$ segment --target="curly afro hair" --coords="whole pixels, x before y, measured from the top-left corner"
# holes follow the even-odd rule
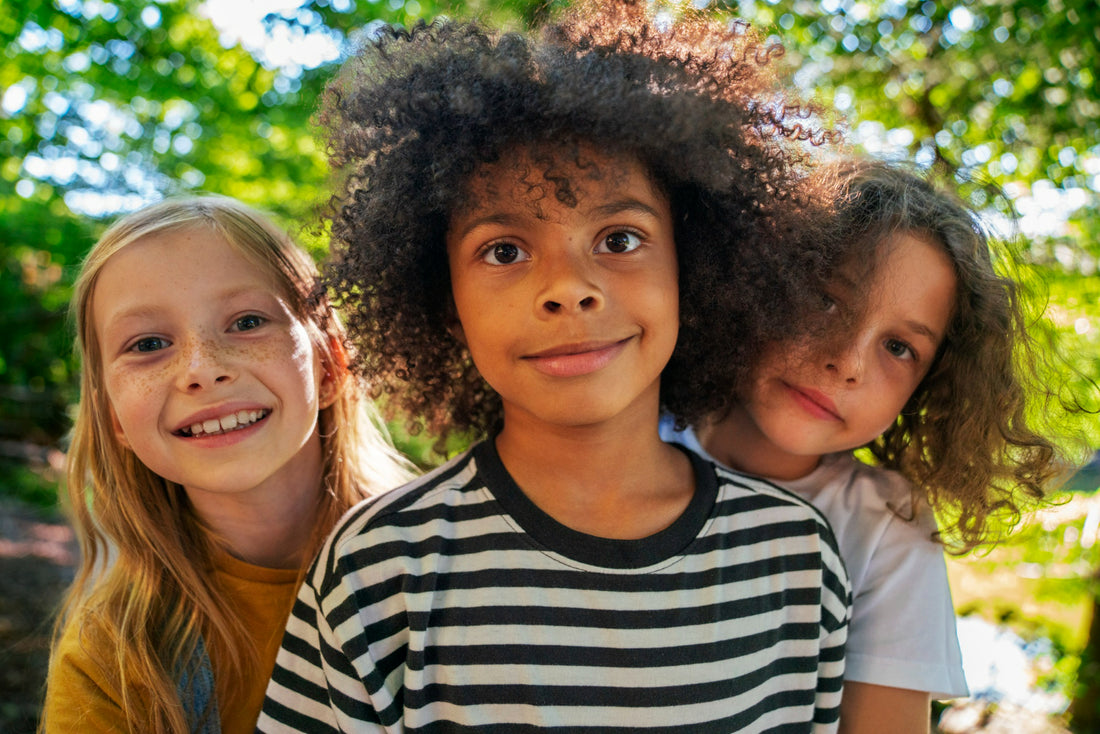
[[[517,149],[552,151],[544,178],[567,204],[570,186],[553,172],[593,148],[639,159],[671,202],[680,272],[680,333],[675,353],[662,375],[662,403],[682,424],[725,407],[746,378],[761,346],[796,327],[797,315],[820,304],[820,285],[836,255],[826,230],[827,207],[810,174],[813,148],[836,137],[821,124],[820,110],[799,101],[777,83],[771,62],[783,52],[746,25],[700,14],[677,19],[649,16],[642,1],[582,4],[533,33],[499,33],[475,21],[438,21],[408,29],[382,29],[326,88],[316,117],[339,181],[329,205],[333,253],[325,282],[346,308],[349,332],[360,356],[356,368],[372,378],[390,411],[403,413],[412,432],[424,427],[441,438],[456,431],[474,439],[493,430],[501,422],[501,400],[477,372],[464,345],[456,338],[445,238],[452,213],[464,204],[468,185],[479,168]]]

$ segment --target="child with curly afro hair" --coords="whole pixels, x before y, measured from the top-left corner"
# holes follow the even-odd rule
[[[810,149],[827,139],[818,116],[777,85],[769,63],[780,53],[746,26],[704,16],[648,15],[645,2],[583,4],[535,33],[498,33],[476,22],[442,22],[378,33],[327,89],[318,118],[343,183],[332,200],[330,284],[344,304],[361,371],[386,380],[384,404],[435,435],[483,439],[424,478],[351,511],[328,541],[302,587],[268,692],[259,730],[483,731],[506,728],[752,732],[786,727],[836,731],[849,599],[848,579],[829,526],[809,504],[764,482],[729,473],[658,437],[660,410],[688,422],[726,404],[761,346],[820,311],[820,289],[836,253],[825,237],[827,217],[810,175]]]

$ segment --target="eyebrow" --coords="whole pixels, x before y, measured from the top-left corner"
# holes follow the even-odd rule
[[[109,327],[117,322],[129,319],[156,318],[166,310],[160,306],[151,306],[142,304],[129,307],[125,307],[117,312],[105,315],[105,325]],[[227,302],[239,297],[258,293],[272,296],[277,300],[282,300],[282,296],[273,290],[249,286],[231,288],[217,294],[215,298],[221,302]]]
[[[606,203],[589,210],[586,214],[600,216],[611,216],[625,212],[635,212],[645,214],[656,218],[660,217],[658,211],[653,207],[639,200],[630,198],[620,200]]]
[[[937,345],[941,342],[943,337],[925,324],[917,321],[905,321],[905,324],[908,328],[917,333],[925,336]]]
[[[489,225],[514,225],[524,219],[524,215],[513,213],[499,213],[499,212],[475,218],[464,225],[461,229],[456,231],[453,235],[456,239],[461,239],[467,236],[471,232],[479,227]]]
[[[108,314],[104,314],[103,328],[105,337],[109,335],[122,324],[129,320],[138,320],[156,318],[162,309],[139,306]]]
[[[849,276],[838,268],[833,274],[826,286],[826,290],[830,287],[835,287],[843,290],[854,291],[858,287],[857,279]]]
[[[625,212],[636,212],[655,218],[659,218],[659,212],[653,207],[636,199],[628,198],[603,204],[594,207],[583,212],[586,216],[605,217],[612,216]],[[495,212],[471,220],[453,234],[456,239],[461,239],[479,227],[487,225],[516,225],[531,215],[512,212]]]

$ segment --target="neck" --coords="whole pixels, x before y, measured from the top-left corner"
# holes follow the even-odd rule
[[[539,424],[522,415],[506,415],[504,429],[496,439],[496,447],[507,470],[528,498],[555,520],[579,532],[606,538],[630,539],[645,538],[671,525],[688,505],[694,493],[695,482],[690,462],[683,453],[660,440],[657,428],[658,413],[656,404],[643,415],[633,415],[598,425],[561,427]]]
[[[725,416],[716,421],[708,421],[696,428],[696,435],[704,449],[719,462],[744,473],[769,479],[788,481],[806,476],[820,464],[821,456],[816,454],[811,455],[793,454],[776,445],[761,431],[748,413],[740,405],[735,405]]]
[[[299,569],[307,562],[310,543],[313,539],[322,490],[322,465],[319,440],[316,435],[311,440],[315,447],[306,447],[307,455],[258,487],[235,493],[215,492],[185,488],[196,513],[222,546],[233,556],[248,563],[271,568]]]

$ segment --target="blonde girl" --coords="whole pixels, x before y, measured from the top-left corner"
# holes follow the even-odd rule
[[[228,198],[205,197],[163,201],[119,220],[107,230],[84,261],[71,305],[82,364],[82,391],[69,455],[68,492],[83,559],[63,608],[51,660],[43,724],[44,731],[252,732],[301,572],[329,528],[350,505],[409,477],[409,466],[392,448],[349,372],[341,327],[326,300],[314,293],[316,271],[312,260],[264,216]]]

